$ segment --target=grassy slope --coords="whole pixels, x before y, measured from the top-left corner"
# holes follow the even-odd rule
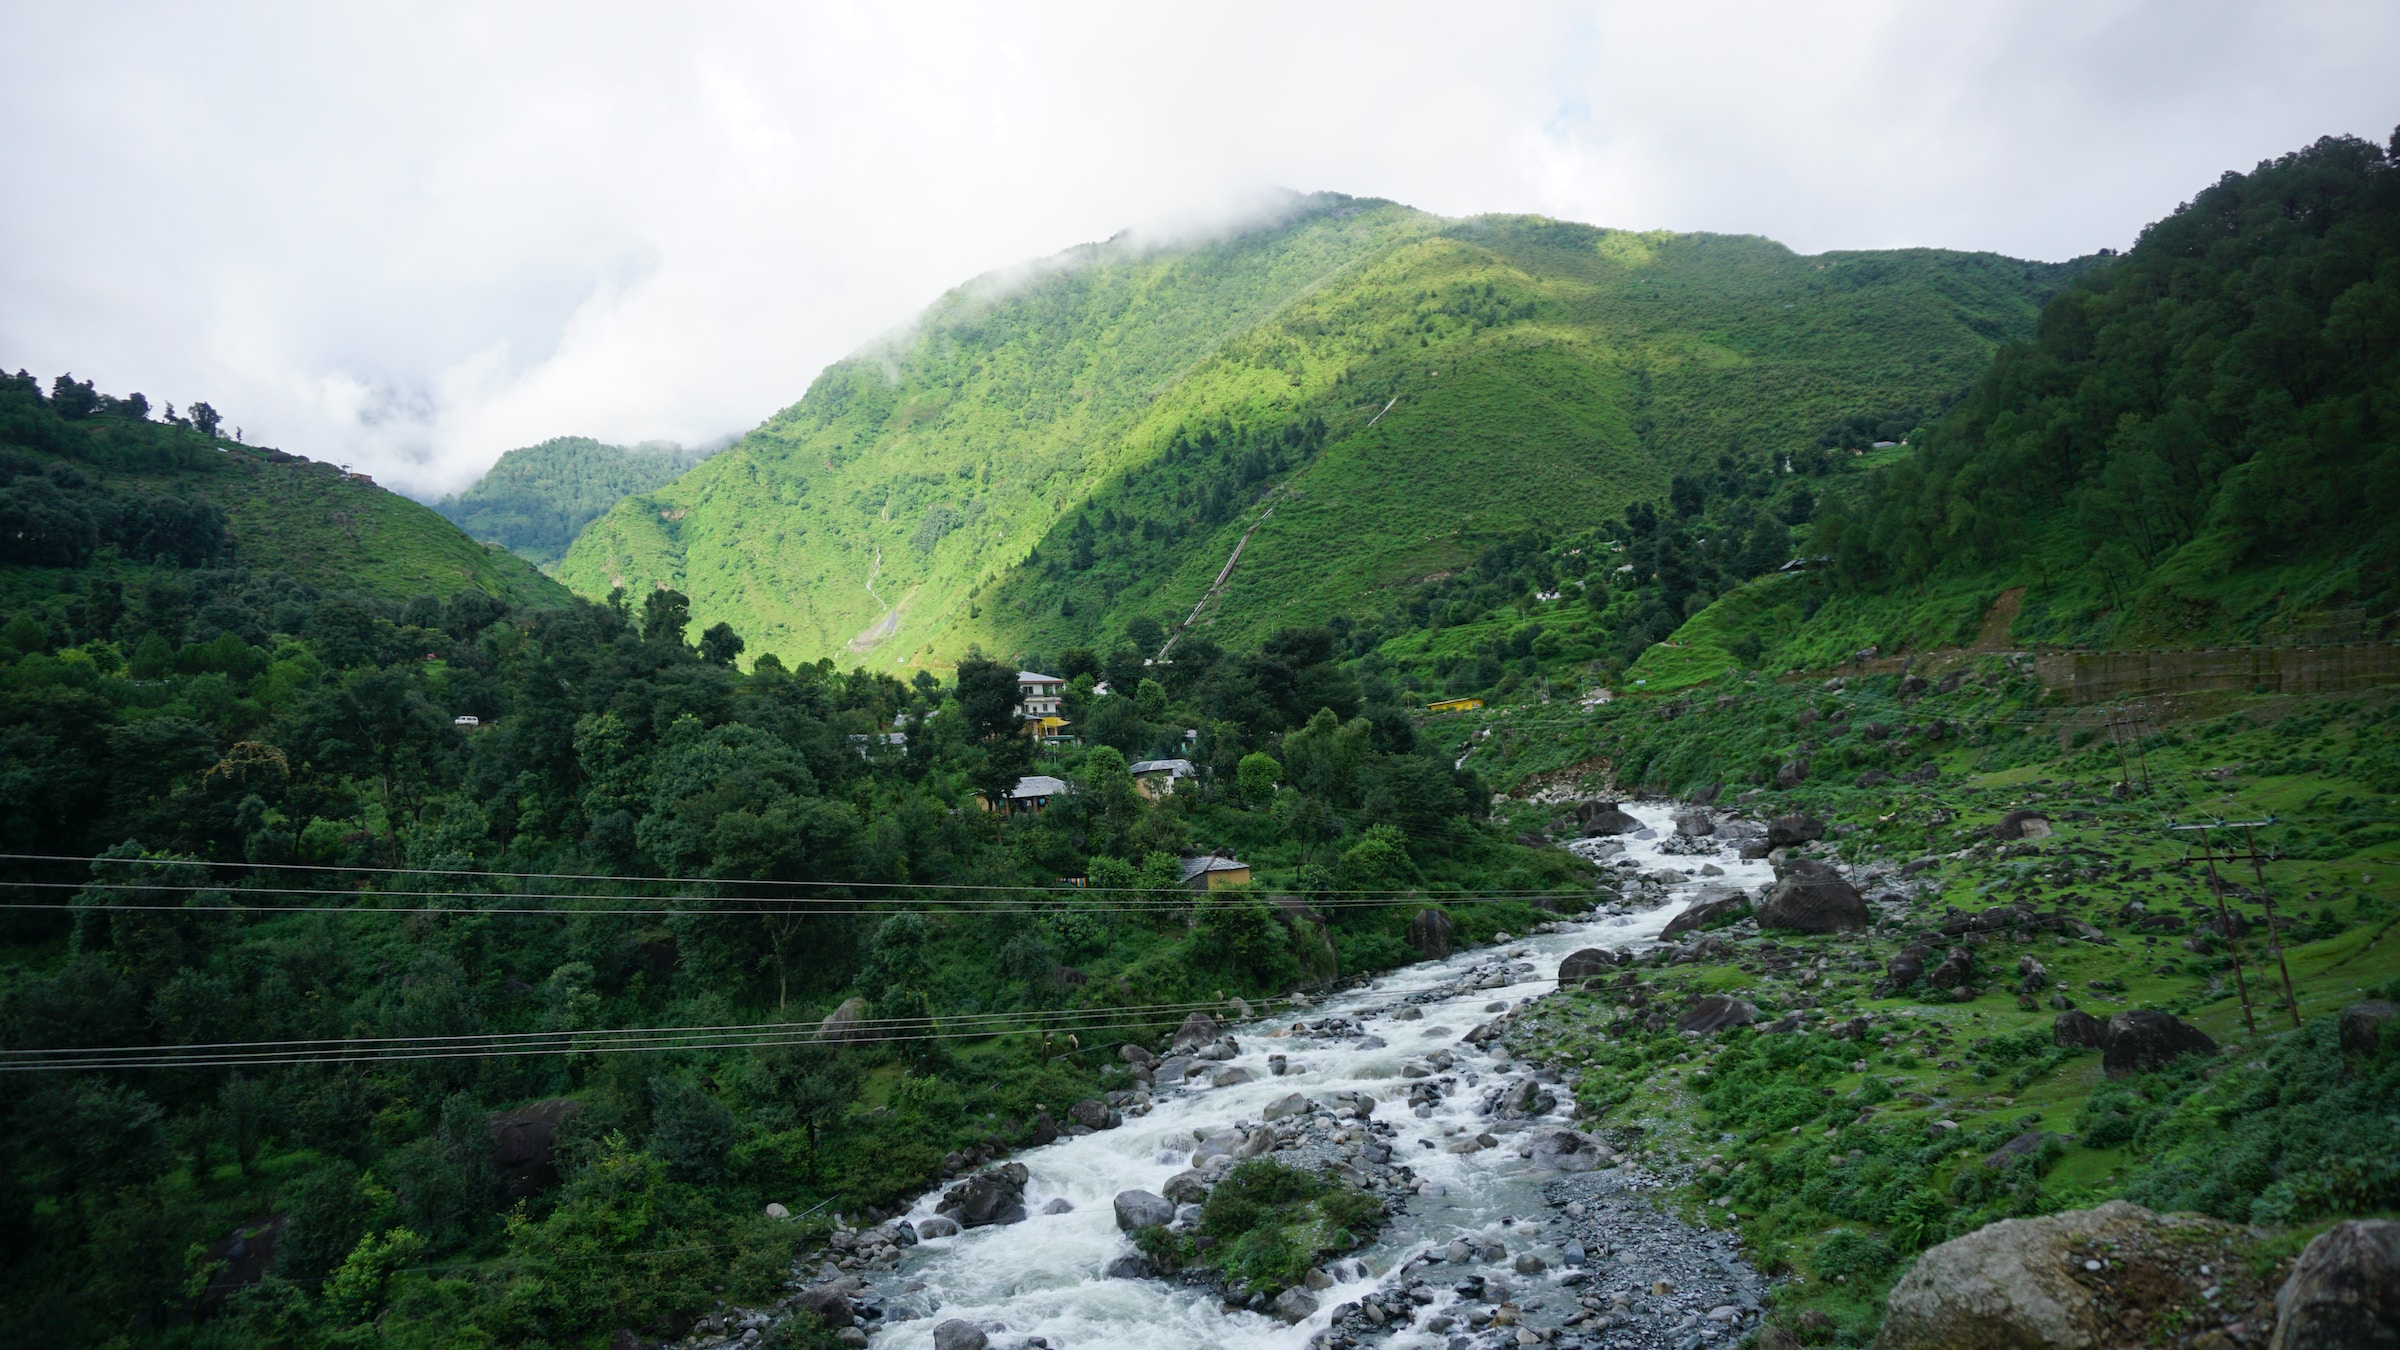
[[[236,564],[256,570],[283,572],[329,591],[366,593],[398,599],[475,589],[513,602],[547,607],[567,603],[569,593],[526,561],[508,552],[477,543],[428,507],[363,480],[350,477],[334,465],[294,458],[277,461],[258,449],[230,446],[183,469],[112,470],[81,460],[77,467],[111,485],[138,485],[164,495],[203,495],[223,509],[236,544]],[[64,580],[81,578],[85,569],[7,567],[9,590],[30,594],[47,592]],[[148,573],[148,566],[103,560],[90,569],[122,577]]]
[[[1538,703],[1435,722],[1496,787],[1567,784],[1674,792],[1721,780],[1736,794],[1758,769],[1816,741],[1817,778],[1750,804],[1761,815],[1802,808],[1855,830],[1835,846],[1846,860],[1891,862],[1967,849],[1924,876],[1931,890],[1902,924],[1864,939],[1742,936],[1728,955],[1642,973],[1670,1016],[1700,992],[1735,992],[1773,1011],[1814,1006],[1829,1021],[1865,1014],[1904,1039],[1891,1048],[1811,1038],[1834,1059],[1790,1071],[1833,1096],[1796,1107],[1800,1130],[1707,1098],[1711,1085],[1759,1078],[1719,1041],[1648,1040],[1605,995],[1556,999],[1519,1037],[1529,1053],[1589,1062],[1577,1094],[1603,1128],[1642,1125],[1646,1147],[1696,1166],[1673,1202],[1691,1213],[1723,1194],[1761,1260],[1809,1278],[1779,1293],[1783,1316],[1813,1305],[1844,1327],[1843,1344],[1867,1342],[1884,1292],[1916,1248],[2004,1215],[2088,1205],[2120,1194],[2169,1207],[2204,1202],[2240,1221],[2288,1203],[2262,1184],[2278,1175],[2307,1196],[2316,1173],[2298,1160],[2264,1175],[2208,1132],[2236,1127],[2257,1102],[2227,1111],[2245,1078],[2214,1095],[2185,1075],[2146,1081],[2129,1109],[2151,1120],[2139,1137],[2075,1143],[2025,1176],[1979,1170],[1980,1156],[2023,1131],[2091,1132],[2105,1082],[2094,1054],[2052,1053],[2053,991],[2102,1018],[2124,1008],[2165,1008],[2204,1028],[2251,1074],[2265,1054],[2293,1052],[2263,941],[2247,942],[2258,1031],[2245,1027],[2226,956],[2186,950],[2187,932],[2136,933],[2120,908],[2139,899],[2154,913],[2187,914],[2206,894],[2170,821],[2276,817],[2259,842],[2282,855],[2265,873],[2282,915],[2297,922],[2285,951],[2303,1019],[2323,1019],[2400,975],[2400,950],[2388,942],[2400,904],[2400,707],[2389,692],[2305,698],[2227,694],[2166,701],[2144,737],[2151,790],[2122,800],[2106,793],[2122,763],[2095,711],[2049,707],[1996,657],[1976,658],[1977,683],[1902,706],[1889,677],[1853,681],[1839,693],[1730,675],[1695,688],[1677,716],[1659,698],[1628,698],[1599,711]],[[2094,923],[2108,940],[1986,945],[1977,950],[1979,997],[1963,1004],[1920,991],[1876,997],[1883,961],[1946,914],[2022,900]],[[1944,717],[1955,733],[1907,752],[1797,722],[1803,707],[1898,725]],[[2036,844],[1995,845],[1986,828],[2010,808],[2047,809],[2060,833]],[[1942,765],[1937,783],[1852,787],[1857,771],[1913,763],[1921,751]],[[2013,997],[2017,958],[2029,952],[2050,967],[2050,984],[2030,1009]],[[1539,828],[1559,809],[1517,800],[1501,808],[1516,828]],[[2296,1235],[2268,1247],[2293,1247],[2327,1211],[2299,1208]],[[1894,1177],[1940,1202],[1891,1200]],[[1832,964],[1822,978],[1797,978],[1821,956]],[[1832,1158],[1847,1153],[1855,1188]],[[2257,903],[2233,898],[2257,922]]]
[[[491,469],[466,491],[433,503],[434,509],[476,539],[497,542],[542,567],[556,564],[584,526],[626,497],[659,488],[688,470],[702,456],[674,448],[628,447],[608,444],[586,437],[562,437],[505,452]]]
[[[2027,332],[2038,300],[2066,271],[1982,255],[1919,251],[1803,257],[1759,238],[1630,234],[1517,217],[1441,224],[1385,204],[1345,217],[1326,209],[1270,232],[1188,253],[1129,259],[1110,249],[995,302],[952,296],[907,340],[829,369],[800,405],[667,489],[628,501],[585,533],[560,575],[585,594],[671,581],[692,593],[700,622],[728,618],[761,649],[814,658],[863,637],[888,601],[900,608],[900,635],[875,649],[879,664],[948,659],[973,641],[999,651],[1042,651],[1110,635],[1133,615],[1180,619],[1275,492],[1275,507],[1210,616],[1210,635],[1229,642],[1354,605],[1380,587],[1469,561],[1487,543],[1531,524],[1586,526],[1663,489],[1673,469],[1722,454],[1762,458],[1807,447],[1844,416],[1936,407],[1970,379],[1998,339]],[[1248,506],[1229,520],[1207,521],[1191,501],[1208,465],[1165,460],[1176,435],[1216,427],[1233,438],[1315,419],[1327,427],[1322,449],[1243,489]],[[1167,535],[1102,535],[1090,570],[1061,570],[1074,526],[1105,511],[1165,527]]]

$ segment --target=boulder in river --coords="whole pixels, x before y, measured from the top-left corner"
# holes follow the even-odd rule
[[[1114,1199],[1114,1208],[1117,1225],[1121,1231],[1131,1232],[1138,1229],[1162,1226],[1174,1220],[1176,1204],[1165,1197],[1146,1191],[1135,1189],[1119,1192]]]
[[[1439,909],[1427,908],[1421,910],[1410,920],[1407,931],[1407,940],[1411,948],[1427,959],[1447,958],[1454,950],[1455,929],[1447,915]]]
[[[1754,1025],[1758,1019],[1756,1006],[1742,1000],[1720,995],[1710,995],[1697,999],[1679,1016],[1675,1025],[1678,1032],[1698,1032],[1704,1034],[1732,1027]]]
[[[1318,1310],[1318,1300],[1301,1287],[1294,1287],[1285,1290],[1270,1303],[1270,1311],[1278,1318],[1288,1324],[1294,1324],[1306,1320]]]
[[[1212,1044],[1220,1038],[1222,1031],[1217,1021],[1204,1012],[1195,1011],[1186,1018],[1172,1040],[1172,1049],[1181,1050]]]
[[[2103,1070],[2109,1078],[2123,1078],[2163,1068],[2185,1054],[2215,1054],[2218,1045],[2202,1031],[2162,1011],[2136,1009],[2116,1014],[2109,1022],[2103,1053]]]
[[[1865,930],[1871,918],[1860,894],[1830,866],[1802,859],[1789,865],[1784,877],[1764,893],[1755,907],[1760,927],[1817,934]]]
[[[951,1218],[963,1228],[1020,1223],[1027,1217],[1022,1194],[1030,1174],[1022,1163],[1009,1163],[974,1175],[948,1189],[937,1204],[936,1212]]]
[[[856,1314],[845,1285],[851,1282],[844,1281],[813,1285],[800,1290],[793,1298],[792,1303],[797,1310],[811,1313],[830,1326],[848,1326]]]
[[[1673,918],[1661,932],[1662,938],[1700,931],[1721,921],[1729,921],[1741,917],[1750,911],[1750,903],[1746,897],[1737,894],[1720,899],[1694,904]]]
[[[855,996],[844,1001],[822,1020],[815,1034],[815,1040],[836,1045],[850,1045],[867,1043],[874,1037],[861,1028],[870,1009],[866,998]]]
[[[1170,1176],[1161,1187],[1165,1199],[1176,1204],[1199,1203],[1205,1200],[1209,1191],[1208,1178],[1198,1169],[1188,1169]]]
[[[1633,833],[1645,828],[1639,819],[1622,810],[1616,801],[1601,800],[1578,803],[1576,810],[1577,820],[1583,836],[1587,838]]]
[[[937,1325],[933,1332],[933,1350],[988,1350],[989,1340],[985,1332],[973,1324],[960,1319],[949,1319]]]
[[[948,1216],[938,1215],[915,1221],[914,1226],[920,1239],[930,1239],[954,1236],[961,1231],[959,1224]]]
[[[1305,1114],[1315,1109],[1315,1103],[1304,1094],[1295,1092],[1270,1102],[1261,1110],[1261,1120],[1274,1121],[1290,1116]]]
[[[2387,1028],[2400,1018],[2400,1004],[2377,999],[2353,1004],[2343,1009],[2339,1018],[2339,1042],[2343,1051],[2354,1056],[2373,1057],[2383,1048]]]
[[[1068,1114],[1076,1123],[1094,1131],[1112,1128],[1120,1122],[1120,1117],[1104,1101],[1094,1098],[1088,1098],[1077,1102],[1068,1108]]]
[[[1572,953],[1560,963],[1557,977],[1561,985],[1593,976],[1614,968],[1623,958],[1621,954],[1602,948],[1585,948]]]
[[[1108,1278],[1137,1279],[1150,1278],[1155,1272],[1152,1264],[1147,1257],[1137,1252],[1117,1257],[1105,1267],[1104,1273]]]
[[[1601,1167],[1611,1156],[1606,1149],[1590,1136],[1575,1130],[1562,1128],[1536,1131],[1527,1155],[1535,1167],[1563,1172],[1587,1172]]]
[[[2393,1350],[2400,1345],[2400,1224],[2385,1219],[2342,1222],[2313,1239],[2301,1254],[2275,1298],[2277,1319],[2270,1350]]]
[[[1678,836],[1690,838],[1708,837],[1715,832],[1714,819],[1704,809],[1682,813],[1675,819],[1675,831]]]
[[[1783,848],[1822,839],[1825,828],[1823,822],[1805,813],[1794,813],[1773,818],[1768,824],[1766,838],[1770,848]]]

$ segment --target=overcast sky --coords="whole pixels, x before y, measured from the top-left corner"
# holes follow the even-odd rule
[[[1611,226],[1767,234],[1802,251],[1930,244],[2054,260],[2116,245],[2218,175],[2333,132],[2387,139],[2400,115],[2400,3],[2281,3],[1567,4],[856,5],[29,4],[0,3],[0,365],[95,378],[104,391],[213,402],[254,441],[357,466],[420,496],[463,487],[505,449],[561,434],[696,442],[745,429],[799,397],[817,371],[974,274],[1129,228],[1173,228],[1235,216],[1278,187],[1387,197],[1440,213],[1532,212]]]

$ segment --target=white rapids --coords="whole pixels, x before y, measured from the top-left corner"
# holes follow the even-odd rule
[[[1117,1127],[1014,1154],[1030,1172],[1024,1222],[922,1241],[893,1268],[871,1277],[870,1298],[889,1310],[872,1343],[895,1350],[929,1348],[934,1327],[953,1317],[990,1328],[994,1347],[1014,1346],[1035,1335],[1068,1350],[1296,1350],[1326,1326],[1335,1308],[1370,1291],[1410,1256],[1463,1235],[1498,1233],[1502,1217],[1542,1218],[1538,1175],[1508,1146],[1460,1156],[1439,1146],[1482,1127],[1477,1093],[1461,1090],[1420,1119],[1407,1107],[1402,1062],[1436,1049],[1449,1050],[1465,1083],[1493,1074],[1501,1060],[1457,1038],[1492,1016],[1486,1006],[1553,992],[1558,961],[1584,946],[1646,950],[1704,886],[1755,889],[1773,879],[1768,863],[1658,850],[1673,833],[1673,807],[1639,802],[1625,805],[1657,838],[1622,836],[1623,854],[1642,873],[1717,864],[1724,876],[1678,883],[1659,907],[1565,924],[1561,929],[1407,968],[1274,1021],[1233,1028],[1255,1081],[1225,1088],[1167,1088],[1154,1094],[1154,1109]],[[1187,1164],[1198,1128],[1259,1119],[1265,1104],[1296,1091],[1321,1099],[1337,1091],[1366,1092],[1380,1099],[1375,1118],[1397,1127],[1392,1157],[1446,1193],[1415,1196],[1359,1256],[1375,1274],[1320,1292],[1318,1313],[1293,1326],[1265,1313],[1230,1312],[1209,1292],[1159,1280],[1105,1278],[1104,1266],[1133,1249],[1114,1221],[1113,1197],[1129,1188],[1156,1191]],[[1442,1001],[1407,1004],[1409,997],[1455,982],[1463,970],[1519,951],[1534,970],[1509,986],[1460,992]],[[1313,1022],[1336,1014],[1356,1018],[1382,1048],[1361,1048],[1357,1040],[1269,1037],[1301,1016]],[[1384,1343],[1398,1350],[1443,1345],[1445,1337],[1405,1328]],[[922,1196],[906,1218],[930,1218],[939,1191]],[[1288,1056],[1285,1075],[1269,1075],[1268,1054]],[[1421,1009],[1421,1021],[1391,1018],[1404,1005]],[[1061,1215],[1040,1212],[1057,1197],[1074,1207]],[[913,1320],[888,1320],[904,1306],[919,1314]],[[1554,1256],[1549,1280],[1564,1273]]]

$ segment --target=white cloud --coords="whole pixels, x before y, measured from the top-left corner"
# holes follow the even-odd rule
[[[2400,12],[2387,4],[2084,3],[2070,4],[1680,4],[1065,6],[13,7],[0,80],[0,360],[180,402],[207,397],[257,440],[369,469],[390,484],[426,493],[462,486],[503,449],[561,433],[698,441],[745,427],[798,396],[815,372],[969,276],[1132,226],[1165,233],[1257,208],[1281,187],[1389,197],[1448,214],[1528,210],[1604,224],[1765,234],[1804,250],[1930,244],[2057,258],[2116,245],[2215,176],[2329,133],[2390,134]]]

